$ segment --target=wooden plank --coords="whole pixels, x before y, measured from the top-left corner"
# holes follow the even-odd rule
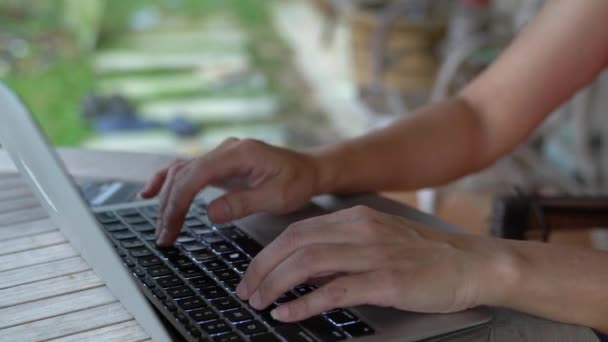
[[[27,186],[27,183],[17,174],[13,174],[9,176],[0,175],[0,191],[17,188]]]
[[[53,231],[35,235],[18,238],[0,241],[0,256],[14,253],[24,251],[65,243],[66,239],[60,231]]]
[[[46,232],[58,230],[54,223],[50,219],[46,219],[31,221],[9,226],[4,226],[0,227],[0,241],[3,240],[17,238],[27,236],[34,235]]]
[[[134,319],[129,321],[79,333],[55,339],[49,340],[55,342],[69,342],[94,341],[117,342],[127,341],[138,342],[148,341],[149,339],[145,332]]]
[[[90,270],[91,268],[80,256],[54,261],[47,263],[43,263],[31,266],[0,272],[0,290],[3,289],[16,286],[35,282]]]
[[[78,292],[37,301],[14,306],[3,309],[0,309],[0,330],[6,328],[66,314],[117,302],[117,300],[105,286]]]
[[[29,221],[38,220],[48,217],[46,210],[41,207],[37,207],[35,208],[25,209],[16,211],[12,211],[7,213],[0,214],[0,226],[8,226]]]
[[[78,255],[77,251],[69,244],[65,242],[65,244],[56,245],[37,249],[0,256],[0,272],[38,264],[73,257]]]
[[[47,340],[75,334],[81,332],[103,327],[132,320],[132,316],[124,309],[120,303],[115,303],[68,314],[37,321],[0,330],[0,336],[8,336],[13,341],[20,341],[22,342]]]
[[[86,272],[77,273],[32,283],[21,285],[0,290],[0,308],[4,308],[29,302],[80,291],[97,287],[103,285],[102,281],[97,277],[93,271],[84,271]]]
[[[0,202],[0,214],[2,214],[17,210],[28,209],[39,207],[40,205],[37,198],[33,196],[29,196],[1,201]]]
[[[2,201],[14,199],[24,197],[32,196],[32,194],[31,190],[27,187],[20,187],[18,188],[1,191],[0,192],[0,201]]]

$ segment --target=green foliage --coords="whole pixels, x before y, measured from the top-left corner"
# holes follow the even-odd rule
[[[79,115],[82,97],[90,91],[94,90],[97,82],[96,76],[91,68],[88,57],[95,43],[99,46],[110,46],[124,36],[129,29],[129,21],[133,13],[139,9],[154,6],[164,14],[173,14],[181,18],[190,19],[195,23],[210,15],[225,14],[238,20],[246,31],[251,33],[253,40],[253,58],[266,72],[274,68],[275,59],[261,58],[257,50],[258,42],[269,39],[274,42],[278,41],[271,27],[268,5],[274,0],[58,0],[0,0],[0,31],[16,34],[29,39],[47,35],[58,35],[71,37],[75,40],[74,45],[79,47],[80,53],[58,51],[56,56],[47,59],[52,61],[48,67],[32,67],[8,74],[3,80],[20,94],[54,144],[65,146],[77,146],[92,133],[91,129]],[[34,48],[31,53],[40,54],[45,53]],[[42,56],[41,60],[46,60],[47,56]]]
[[[79,106],[82,98],[94,85],[94,74],[85,60],[66,60],[53,64],[47,71],[38,71],[16,75],[10,75],[3,80],[20,95],[36,117],[39,123],[50,137],[52,143],[64,146],[76,146],[89,135],[90,130],[86,123],[79,117]]]

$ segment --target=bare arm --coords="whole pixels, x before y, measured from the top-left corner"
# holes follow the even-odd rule
[[[553,0],[548,2],[540,15],[515,41],[498,60],[454,98],[428,106],[384,129],[351,141],[325,148],[318,153],[322,167],[321,192],[375,190],[411,189],[442,184],[483,168],[510,151],[527,137],[550,112],[591,81],[608,62],[608,1],[585,0],[581,1]]]

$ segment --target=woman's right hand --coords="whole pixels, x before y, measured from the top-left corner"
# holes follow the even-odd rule
[[[267,212],[275,214],[284,214],[295,210],[306,204],[312,196],[320,192],[320,162],[313,156],[266,144],[256,140],[230,138],[206,155],[188,160],[177,160],[156,173],[145,187],[141,194],[144,199],[160,195],[160,215],[156,233],[158,238],[158,244],[165,246],[172,245],[180,232],[185,217],[194,198],[200,190],[209,185],[216,185],[227,189],[226,194],[209,204],[209,217],[213,222],[221,223],[241,218],[256,212]]]

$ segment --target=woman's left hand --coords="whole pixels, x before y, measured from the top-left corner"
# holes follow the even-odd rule
[[[439,313],[455,312],[480,305],[492,305],[501,294],[501,289],[513,280],[514,274],[510,265],[513,260],[506,247],[497,240],[469,235],[444,232],[400,217],[384,214],[365,207],[357,207],[310,219],[293,224],[271,243],[251,262],[237,291],[237,295],[257,309],[267,308],[279,296],[295,286],[313,279],[329,276],[330,280],[313,292],[278,307],[272,313],[275,319],[287,322],[298,321],[335,308],[368,304],[416,312]]]

